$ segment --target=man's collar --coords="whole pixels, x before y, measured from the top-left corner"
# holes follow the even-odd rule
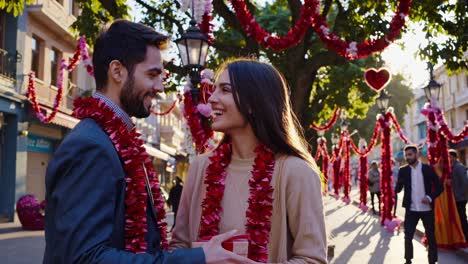
[[[109,98],[98,92],[93,93],[93,97],[99,99],[104,102],[107,106],[111,108],[114,112],[126,125],[129,131],[134,127],[134,125],[130,117],[127,113],[111,100]]]

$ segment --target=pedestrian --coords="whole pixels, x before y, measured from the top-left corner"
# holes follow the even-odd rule
[[[160,51],[168,47],[168,37],[159,33],[144,25],[124,20],[115,20],[101,32],[95,42],[93,55],[94,73],[97,92],[88,98],[80,98],[75,101],[74,116],[81,120],[62,142],[54,154],[46,173],[45,251],[43,263],[196,263],[245,263],[237,255],[222,248],[221,242],[231,237],[233,232],[223,234],[207,243],[203,248],[162,251],[167,247],[164,203],[151,160],[146,152],[130,117],[142,118],[150,116],[152,100],[156,98],[157,92],[163,92],[162,80],[164,69]]]
[[[248,257],[258,262],[279,263],[327,263],[327,245],[321,185],[318,168],[310,154],[305,140],[292,110],[286,81],[279,71],[270,64],[250,59],[238,59],[221,65],[215,84],[215,89],[208,100],[213,110],[212,128],[216,131],[224,133],[224,138],[213,152],[198,156],[190,165],[183,192],[176,226],[171,244],[174,248],[187,247],[206,236],[211,236],[223,231],[233,229],[239,230],[239,234],[250,238]]]
[[[412,242],[417,224],[421,218],[423,223],[428,243],[428,262],[432,264],[437,262],[437,247],[435,235],[434,201],[443,191],[443,186],[438,176],[432,167],[422,163],[419,159],[419,152],[416,145],[408,145],[404,148],[405,158],[408,164],[399,168],[396,190],[397,193],[404,189],[403,201],[402,205],[406,210],[404,222],[405,236],[405,258],[407,264],[411,263],[413,256],[413,246]]]
[[[170,231],[172,232],[176,224],[177,213],[182,192],[183,188],[182,183],[182,179],[178,176],[176,176],[174,185],[171,189],[169,193],[168,203],[170,207],[171,206],[174,213],[174,221],[172,227]]]
[[[380,173],[378,165],[378,162],[374,160],[374,161],[371,162],[371,167],[368,173],[369,189],[371,196],[371,200],[372,210],[373,214],[377,214],[374,204],[374,196],[377,196],[378,202],[378,210],[380,214],[380,204],[381,206],[380,199],[381,194],[380,183]]]
[[[449,150],[452,167],[452,171],[451,180],[447,180],[447,185],[452,186],[457,208],[458,213],[466,242],[468,242],[468,225],[466,211],[466,206],[468,198],[468,175],[465,166],[459,162],[458,158],[458,154],[456,150],[453,149]]]

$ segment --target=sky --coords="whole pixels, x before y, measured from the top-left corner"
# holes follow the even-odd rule
[[[420,45],[426,41],[425,34],[422,30],[422,27],[413,23],[407,23],[409,29],[407,33],[403,34],[402,38],[387,47],[382,53],[382,57],[385,62],[385,66],[389,68],[392,74],[396,74],[400,73],[404,76],[411,88],[419,88],[424,86],[428,83],[429,75],[427,68],[427,63],[422,61],[417,57],[415,55],[418,50]],[[134,21],[139,21],[141,18],[141,13],[137,6],[135,0],[128,0],[127,3],[132,7],[131,16]],[[274,0],[257,0],[258,3],[264,1],[271,2]],[[404,48],[399,44],[404,43]]]

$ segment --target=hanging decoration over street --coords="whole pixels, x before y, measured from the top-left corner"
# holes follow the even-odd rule
[[[295,46],[301,41],[310,25],[312,25],[314,29],[326,46],[331,50],[335,51],[342,56],[352,60],[368,56],[373,53],[382,51],[400,35],[401,30],[405,24],[405,19],[409,12],[412,0],[400,0],[398,5],[397,10],[390,23],[388,32],[381,38],[371,38],[359,43],[355,41],[346,41],[331,32],[330,28],[326,20],[320,13],[319,0],[305,0],[301,10],[299,18],[293,28],[291,28],[285,36],[279,37],[269,33],[263,28],[258,23],[248,9],[244,0],[231,0],[232,5],[238,18],[248,35],[255,39],[261,45],[265,48],[280,51]]]
[[[310,129],[311,128],[317,131],[326,131],[330,129],[336,122],[338,119],[340,112],[340,108],[336,108],[334,111],[332,116],[328,123],[322,126],[318,126],[313,123],[313,121],[310,125]]]
[[[367,155],[361,155],[359,159],[359,171],[360,193],[360,200],[359,207],[363,212],[367,212],[369,208],[367,205],[367,201],[368,181],[367,173],[368,169],[368,160]],[[363,150],[363,151],[367,148],[367,144],[363,138],[362,137],[359,141],[359,149]]]
[[[323,187],[324,185],[323,193],[325,196],[328,192],[328,180],[329,176],[328,174],[329,160],[329,156],[326,145],[327,141],[325,137],[320,137],[317,141],[318,146],[317,151],[315,156],[315,160],[318,161],[321,156],[322,160],[322,165],[321,167],[323,175]]]
[[[391,80],[391,76],[390,72],[388,68],[383,67],[378,69],[372,68],[367,69],[364,74],[364,79],[367,85],[375,91],[378,92],[383,89],[389,84]]]

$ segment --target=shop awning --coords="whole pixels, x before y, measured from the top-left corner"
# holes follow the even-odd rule
[[[167,161],[170,157],[169,155],[159,150],[158,149],[147,144],[144,144],[144,146],[146,150],[149,155],[157,158],[163,160]]]

